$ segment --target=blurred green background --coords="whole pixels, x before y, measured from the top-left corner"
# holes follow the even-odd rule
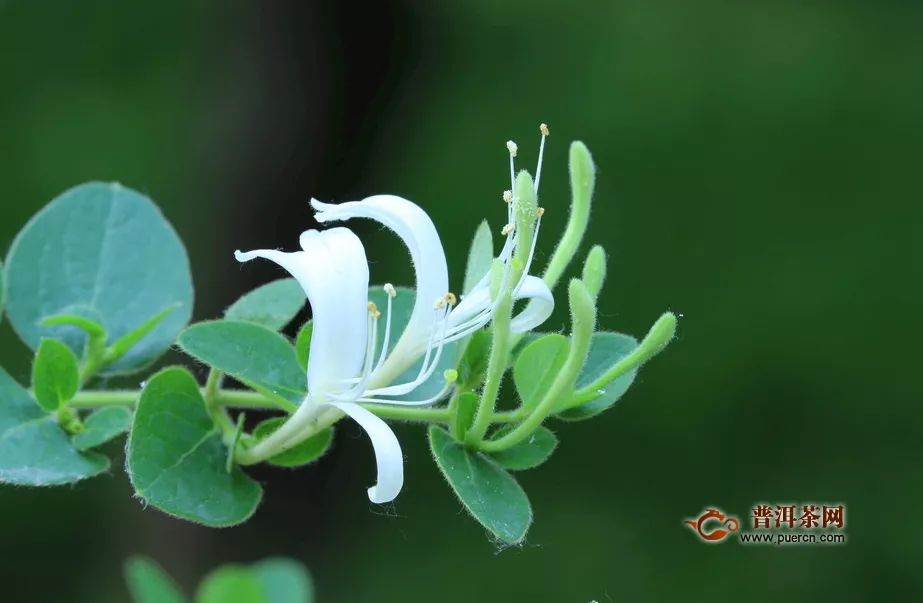
[[[0,577],[6,602],[126,602],[120,563],[138,552],[156,557],[188,590],[215,565],[287,553],[309,564],[323,602],[523,601],[556,603],[600,601],[871,601],[922,597],[923,532],[906,512],[921,493],[923,387],[917,377],[921,254],[915,240],[923,215],[919,170],[923,134],[923,4],[909,1],[857,2],[622,0],[576,2],[459,0],[213,2],[1,1],[0,5],[0,246],[3,252],[29,215],[72,184],[95,179],[117,180],[153,196],[188,244],[197,288],[196,319],[215,317],[243,291],[281,275],[268,264],[240,269],[231,255],[235,248],[292,247],[300,231],[313,226],[308,198],[340,201],[386,191],[410,197],[430,211],[448,249],[454,286],[459,287],[469,238],[485,215],[497,231],[506,216],[499,196],[507,186],[506,139],[518,141],[522,167],[533,168],[540,121],[551,125],[540,201],[545,208],[538,268],[564,227],[568,197],[567,148],[572,138],[586,141],[600,170],[588,241],[605,245],[612,268],[600,306],[602,327],[641,336],[664,309],[682,314],[679,335],[666,353],[644,368],[630,393],[612,410],[592,422],[555,425],[563,446],[548,464],[519,476],[533,503],[536,523],[523,547],[500,550],[462,510],[429,459],[422,428],[399,428],[408,462],[406,488],[394,505],[374,508],[364,495],[374,473],[371,448],[357,426],[345,425],[331,456],[304,471],[256,470],[268,493],[254,520],[238,528],[208,531],[142,507],[121,471],[60,490],[0,489]],[[755,502],[843,502],[847,508],[847,546],[779,549],[701,544],[681,522],[711,505],[745,518]],[[412,272],[399,240],[368,223],[356,225],[371,257],[373,280],[412,284]],[[0,358],[12,374],[26,381],[31,361],[5,322],[0,328]],[[567,308],[561,304],[546,328],[564,328]]]

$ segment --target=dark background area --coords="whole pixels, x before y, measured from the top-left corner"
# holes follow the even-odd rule
[[[356,425],[343,424],[333,453],[307,470],[256,470],[268,494],[249,524],[210,531],[143,508],[120,470],[67,489],[0,489],[0,577],[5,601],[117,603],[128,600],[119,574],[124,557],[141,552],[157,558],[188,590],[215,565],[285,554],[304,560],[316,577],[320,601],[549,601],[871,601],[922,597],[923,534],[911,511],[919,495],[923,388],[919,380],[921,171],[923,137],[923,5],[911,1],[853,2],[624,0],[571,3],[523,1],[259,2],[0,1],[0,248],[4,251],[28,217],[65,188],[90,179],[116,180],[153,196],[188,244],[197,291],[195,319],[214,318],[242,292],[281,275],[269,262],[242,269],[231,256],[234,248],[293,247],[300,232],[313,226],[308,199],[348,200],[385,192],[406,196],[430,211],[446,245],[454,287],[460,286],[469,237],[485,216],[497,231],[506,217],[499,196],[508,185],[505,140],[518,141],[522,167],[533,169],[540,121],[551,125],[541,195],[546,212],[537,261],[540,270],[565,224],[568,200],[567,147],[573,138],[586,141],[599,167],[593,218],[586,243],[604,244],[611,271],[600,301],[601,327],[641,336],[664,309],[682,314],[677,341],[642,371],[632,390],[615,408],[592,422],[554,425],[563,445],[548,464],[519,476],[532,498],[536,522],[524,546],[501,550],[461,509],[429,458],[422,428],[398,428],[408,461],[406,489],[393,505],[375,508],[364,496],[374,470],[370,444]],[[848,545],[780,548],[701,544],[681,521],[713,505],[745,519],[759,502],[844,502]],[[370,223],[357,223],[376,281],[412,285],[412,271],[400,241]],[[0,328],[0,358],[13,376],[27,380],[30,359],[5,322]],[[565,327],[566,305],[561,303],[546,329]]]

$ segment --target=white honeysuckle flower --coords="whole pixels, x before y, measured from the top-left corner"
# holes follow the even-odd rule
[[[389,399],[408,395],[434,375],[446,344],[465,337],[489,323],[500,301],[490,295],[490,274],[485,274],[476,287],[459,302],[448,288],[448,274],[444,250],[432,220],[420,207],[402,197],[379,194],[362,200],[334,205],[311,200],[320,223],[360,217],[376,220],[400,236],[409,250],[416,271],[416,301],[408,323],[396,344],[390,348],[392,300],[397,293],[392,284],[385,285],[387,300],[384,335],[379,351],[377,324],[383,314],[368,299],[369,274],[368,263],[362,243],[352,231],[342,227],[304,232],[300,239],[302,251],[259,250],[234,253],[238,261],[244,262],[259,257],[271,260],[289,272],[303,287],[312,309],[313,327],[307,374],[308,396],[283,426],[257,445],[267,446],[296,444],[328,406],[350,416],[369,434],[377,460],[377,483],[367,491],[373,503],[387,503],[395,498],[403,486],[403,456],[399,442],[386,422],[358,404],[368,402],[399,405],[429,405],[444,399],[453,386],[449,379],[440,393],[426,400]],[[537,224],[522,279],[512,287],[513,298],[533,301],[511,321],[511,331],[517,333],[532,330],[547,319],[555,306],[551,292],[541,279],[528,275],[538,230]],[[508,285],[513,252],[518,242],[514,231],[509,233],[499,258],[505,265],[501,290]],[[424,360],[416,377],[405,383],[393,383],[422,356]]]
[[[448,289],[448,272],[445,254],[435,226],[424,210],[407,199],[392,195],[376,195],[363,200],[334,205],[312,199],[311,204],[317,212],[316,219],[322,223],[347,220],[353,218],[369,218],[377,221],[395,232],[407,245],[416,273],[416,301],[407,327],[391,354],[371,380],[372,385],[381,387],[399,376],[419,359],[420,354],[432,347],[431,336],[437,328],[438,319],[432,312],[432,300],[444,296]],[[437,345],[451,342],[466,337],[487,324],[493,316],[499,300],[492,300],[490,294],[490,278],[489,271],[447,316],[445,331]],[[514,299],[531,299],[537,302],[529,305],[528,309],[513,319],[512,333],[529,331],[544,322],[553,311],[554,301],[551,292],[541,279],[527,274],[528,264],[524,276],[513,291]],[[504,279],[509,275],[513,251],[518,241],[515,233],[509,233],[499,258],[506,264]],[[529,256],[530,263],[533,255],[538,229],[536,229]],[[390,390],[391,395],[404,395]]]

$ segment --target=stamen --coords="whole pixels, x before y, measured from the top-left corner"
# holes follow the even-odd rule
[[[425,400],[405,401],[392,401],[369,397],[358,398],[357,402],[364,403],[382,403],[395,405],[412,406],[421,406],[430,405],[440,401],[446,397],[454,387],[454,381],[447,381],[443,387],[437,394]]]
[[[373,301],[369,301],[367,305],[369,311],[372,317],[377,319],[381,316],[381,312],[378,309],[377,305]]]
[[[506,236],[513,232],[514,228],[514,224],[510,223],[505,225],[501,231],[502,236]]]
[[[508,141],[507,146],[510,156],[509,162],[510,168],[511,186],[510,190],[511,194],[511,202],[512,200],[512,193],[515,189],[515,170],[514,159],[517,153],[518,148],[516,144],[512,141]],[[509,211],[512,212],[512,206]]]
[[[513,199],[513,194],[511,190],[505,190],[503,194],[503,201],[506,203],[511,203]]]
[[[437,310],[443,309],[446,305],[446,301],[445,297],[439,297],[435,302],[433,306],[434,309]]]
[[[393,286],[389,283],[384,286],[387,296],[387,311],[384,338],[381,351],[378,362],[372,372],[373,374],[378,372],[384,364],[388,353],[390,342],[391,325],[393,298],[397,295]]]
[[[413,381],[398,385],[394,385],[376,389],[364,393],[369,396],[397,396],[407,394],[421,384],[425,382],[431,377],[439,363],[446,341],[445,335],[447,330],[449,312],[443,304],[443,308],[437,311],[437,317],[434,324],[419,373]],[[436,353],[432,354],[435,347]]]
[[[540,148],[537,165],[534,186],[536,197],[538,194],[544,151],[546,138],[549,134],[548,126],[542,122],[539,127],[542,136],[541,137]]]
[[[536,216],[540,218],[541,217],[544,215],[545,209],[542,207],[537,207],[536,212]]]
[[[446,302],[449,306],[455,306],[457,303],[457,298],[455,294],[451,292],[450,292],[446,294],[444,298]]]
[[[377,320],[380,315],[376,307],[373,312],[374,303],[369,301],[369,314],[367,326],[367,341],[362,371],[358,380],[351,379],[343,381],[349,383],[355,381],[355,385],[343,392],[336,394],[331,394],[329,397],[337,401],[347,402],[351,402],[362,395],[372,374],[371,368],[374,363],[374,351],[377,344]]]

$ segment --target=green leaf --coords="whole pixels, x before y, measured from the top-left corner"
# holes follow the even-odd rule
[[[429,441],[436,463],[452,488],[467,510],[497,538],[512,543],[518,543],[522,541],[532,521],[532,511],[526,494],[510,474],[482,454],[467,449],[460,443],[456,441],[443,429],[434,425],[429,427]]]
[[[559,440],[551,431],[544,427],[539,427],[530,437],[509,449],[489,454],[490,458],[503,467],[510,470],[522,470],[534,468],[543,463],[549,458],[557,446]],[[513,430],[514,426],[509,425],[500,427],[491,439],[498,439]]]
[[[155,562],[143,557],[132,557],[125,565],[124,572],[126,581],[134,603],[185,603],[186,599],[173,581]]]
[[[131,413],[127,408],[119,406],[113,406],[100,409],[88,416],[84,422],[84,431],[72,437],[72,442],[75,448],[82,451],[97,447],[119,436],[130,428],[131,420]]]
[[[463,355],[458,364],[458,371],[459,375],[458,384],[464,389],[477,389],[485,380],[489,362],[492,342],[491,332],[482,329],[474,332],[468,339]]]
[[[296,356],[299,364],[305,372],[309,364],[310,344],[313,332],[313,322],[309,321],[301,328],[296,338],[295,345]]]
[[[456,411],[455,420],[452,426],[455,439],[462,442],[474,421],[479,403],[479,395],[471,391],[460,393],[456,401],[457,406]]]
[[[127,447],[126,470],[138,495],[150,504],[172,515],[214,527],[221,527],[239,524],[251,516],[261,500],[261,487],[236,467],[229,474],[226,470],[227,450],[218,431],[208,414],[197,381],[184,369],[173,367],[160,372],[149,380],[143,390],[136,409]]]
[[[430,378],[405,396],[387,398],[391,400],[424,400],[436,395],[443,389],[446,383],[443,371],[456,368],[456,342],[445,345],[436,368]],[[392,299],[391,331],[388,351],[393,350],[409,321],[415,301],[415,290],[396,286],[396,297]],[[383,315],[377,322],[379,349],[376,354],[380,353],[381,346],[384,342],[384,336],[387,314],[388,297],[382,287],[371,287],[369,291],[369,299],[376,304]],[[424,359],[422,357],[392,383],[400,384],[414,381],[418,375]]]
[[[494,255],[492,234],[488,223],[485,219],[479,226],[472,241],[468,256],[462,294],[465,295],[471,292],[480,280],[489,273]]]
[[[43,336],[61,340],[77,354],[82,352],[87,334],[74,326],[43,326],[44,318],[62,314],[84,314],[73,310],[81,308],[98,316],[111,338],[118,339],[136,329],[152,316],[175,304],[179,306],[136,346],[118,361],[104,368],[103,372],[111,374],[137,370],[151,363],[172,345],[176,336],[190,318],[193,298],[191,275],[186,252],[176,233],[150,199],[121,185],[94,182],[77,186],[61,194],[31,219],[15,238],[10,250],[5,271],[8,317],[14,329],[27,345],[36,350]]]
[[[330,447],[333,437],[333,427],[323,430],[294,446],[266,461],[271,464],[283,467],[295,467],[309,463],[321,457]],[[274,417],[261,422],[252,432],[257,441],[264,439],[277,430],[287,419],[280,417]]]
[[[179,308],[179,304],[175,304],[166,308],[147,320],[138,327],[112,343],[107,351],[106,362],[108,364],[116,361],[121,358],[144,339],[150,332],[168,316]]]
[[[620,360],[632,352],[638,345],[637,340],[631,336],[613,332],[597,332],[593,336],[588,357],[576,382],[576,388],[580,389],[594,382]],[[579,406],[567,409],[557,414],[558,418],[571,421],[588,419],[602,412],[613,405],[624,395],[631,385],[637,373],[637,369],[633,369],[610,383],[599,397]]]
[[[77,393],[79,386],[79,377],[78,360],[72,351],[64,344],[54,339],[42,339],[33,364],[32,377],[32,385],[36,399],[39,405],[46,410],[53,411],[72,399]]]
[[[20,485],[45,486],[73,483],[98,474],[109,469],[109,460],[104,456],[94,453],[80,453],[72,445],[68,436],[59,426],[53,416],[43,411],[19,384],[0,367],[0,482]]]
[[[515,385],[523,406],[528,409],[535,408],[556,379],[566,360],[570,349],[570,341],[565,337],[558,334],[548,334],[527,345],[518,356],[514,364],[513,375]]]
[[[297,405],[305,398],[307,389],[306,372],[299,364],[293,347],[285,337],[261,325],[242,321],[218,320],[198,323],[184,330],[178,338],[178,344],[186,352],[197,359],[226,373],[257,390]]]
[[[298,282],[292,278],[284,278],[264,285],[244,295],[224,312],[227,319],[251,322],[258,324],[275,331],[280,330],[290,322],[304,306],[306,301],[306,295]]]
[[[272,558],[260,562],[251,567],[258,581],[268,603],[314,603],[314,591],[313,582],[309,572],[302,564],[290,559]]]
[[[209,574],[200,585],[195,598],[196,603],[273,603],[264,593],[259,579],[249,568],[235,565],[227,565],[216,570]]]

